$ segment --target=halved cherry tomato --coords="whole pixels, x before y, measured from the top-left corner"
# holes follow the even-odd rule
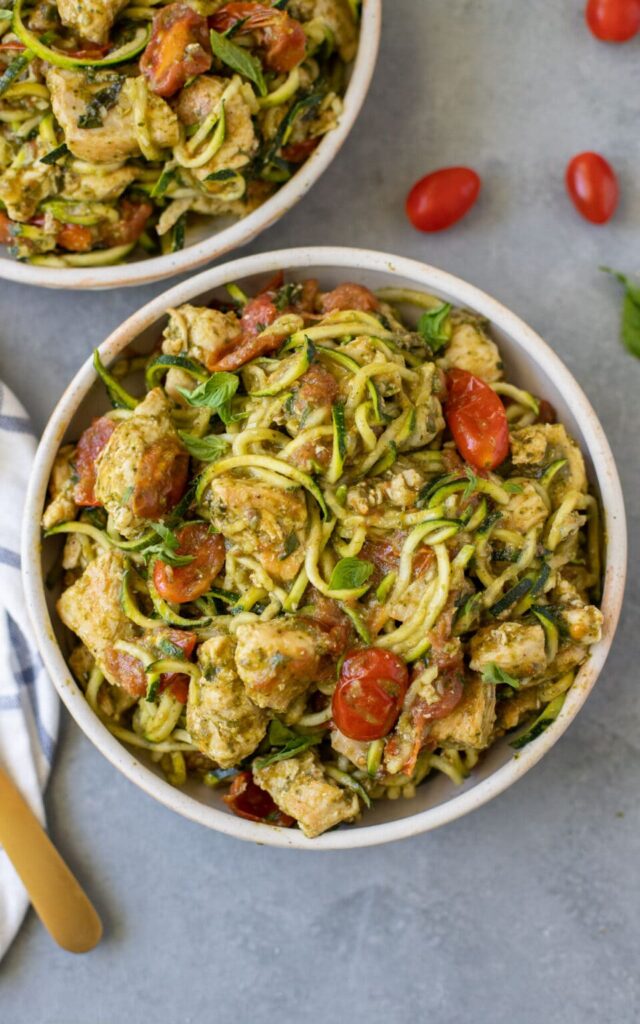
[[[7,245],[11,245],[13,242],[13,237],[11,233],[11,230],[13,223],[7,215],[2,211],[0,211],[0,244]]]
[[[92,424],[82,434],[77,444],[74,459],[75,472],[78,478],[74,488],[74,500],[77,506],[94,506],[98,504],[95,493],[96,473],[96,460],[106,445],[115,429],[116,423],[107,417],[101,417],[94,420]]]
[[[409,193],[406,202],[406,213],[413,226],[424,232],[437,232],[448,228],[465,216],[477,200],[481,186],[481,179],[475,171],[466,167],[451,167],[438,170],[427,175],[414,184]]]
[[[153,210],[152,204],[148,201],[134,202],[124,198],[120,203],[120,220],[106,229],[103,235],[103,240],[107,246],[113,246],[129,244],[137,240],[144,230],[147,221]]]
[[[458,449],[466,461],[476,470],[492,470],[501,464],[509,454],[509,432],[505,409],[499,397],[483,380],[464,370],[455,368],[447,373],[447,397],[444,410],[445,418]]]
[[[566,188],[578,212],[586,219],[595,224],[603,224],[610,220],[614,213],[618,203],[619,191],[617,178],[614,170],[605,158],[594,152],[584,152],[573,157],[566,169]]]
[[[60,247],[68,251],[77,252],[85,252],[90,251],[93,245],[93,234],[90,228],[86,226],[73,224],[63,224],[56,234],[56,244]]]
[[[328,313],[335,310],[356,310],[370,312],[379,309],[379,301],[369,289],[359,284],[345,282],[329,292],[322,295],[320,304],[323,313]]]
[[[294,823],[294,819],[280,810],[270,795],[255,783],[251,771],[242,771],[234,778],[228,794],[223,797],[224,801],[236,815],[251,821],[261,822],[283,827],[288,827]]]
[[[176,2],[162,8],[154,14],[151,38],[140,60],[140,70],[147,78],[151,92],[164,97],[170,97],[183,87],[188,78],[208,71],[212,63],[212,57],[207,20],[186,3]]]
[[[370,647],[354,651],[345,657],[332,701],[332,712],[334,723],[340,731],[350,738],[362,741],[370,741],[386,736],[391,730],[399,714],[408,685],[408,672],[406,664],[397,655],[379,648]]]
[[[260,47],[264,49],[264,62],[267,67],[277,72],[289,72],[304,60],[306,52],[306,36],[302,25],[285,12],[250,0],[232,0],[209,17],[209,26],[217,32],[224,33],[240,23],[239,33],[254,33]]]
[[[253,337],[260,333],[273,323],[278,316],[278,311],[273,301],[275,289],[270,287],[248,302],[242,311],[241,322],[244,338]]]
[[[302,618],[310,622],[324,633],[331,653],[336,658],[342,655],[353,635],[353,627],[352,622],[334,599],[326,597],[312,587],[308,587],[305,598],[305,604],[310,604],[311,608]]]
[[[164,515],[178,503],[186,488],[189,468],[189,455],[174,438],[168,437],[154,442],[144,451],[137,468],[132,499],[132,509],[135,515],[148,519],[157,519]]]
[[[585,10],[585,18],[588,26],[594,36],[603,41],[620,43],[628,40],[635,36],[640,29],[640,0],[588,0]]]
[[[170,602],[181,603],[195,600],[207,591],[223,566],[225,558],[225,547],[222,535],[211,533],[207,523],[189,523],[182,527],[177,533],[179,543],[176,554],[186,556],[192,556],[193,560],[187,565],[173,567],[159,560],[155,564],[153,578],[156,589],[162,598]]]

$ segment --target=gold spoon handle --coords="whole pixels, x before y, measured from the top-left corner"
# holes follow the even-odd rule
[[[42,922],[56,942],[66,950],[77,953],[88,951],[96,946],[102,936],[102,924],[93,906],[9,776],[0,767],[0,841],[27,890],[33,906]]]

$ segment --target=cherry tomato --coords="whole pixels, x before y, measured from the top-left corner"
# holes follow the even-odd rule
[[[321,308],[323,313],[328,313],[335,310],[356,310],[368,312],[375,311],[379,308],[379,301],[369,289],[361,285],[348,282],[344,282],[329,292],[321,296]]]
[[[481,186],[481,179],[474,170],[464,167],[452,167],[438,170],[427,175],[414,184],[408,195],[406,202],[406,213],[413,226],[424,232],[437,232],[448,228],[465,216],[477,200]]]
[[[134,202],[124,198],[120,203],[120,220],[106,229],[103,236],[105,244],[112,246],[129,244],[137,240],[144,230],[146,222],[153,211],[152,203],[146,201]]]
[[[617,178],[615,172],[609,163],[600,155],[594,152],[584,152],[573,157],[566,169],[566,188],[578,212],[586,219],[593,223],[601,224],[610,220],[614,213],[618,203],[619,193]]]
[[[151,38],[140,60],[140,70],[147,78],[151,92],[164,97],[170,97],[183,87],[188,78],[208,71],[212,64],[212,57],[207,20],[186,3],[176,2],[160,9],[154,14]]]
[[[175,698],[185,705],[188,698],[188,690],[191,677],[185,673],[166,673],[161,676],[158,689],[159,694],[170,688]],[[196,634],[185,630],[169,629],[163,635],[170,642],[181,649],[185,658],[189,659],[193,653],[197,640]]]
[[[295,820],[280,810],[275,803],[270,795],[255,783],[251,771],[242,771],[234,778],[228,794],[223,797],[225,802],[237,816],[253,821],[261,822],[288,828]]]
[[[541,399],[539,402],[539,410],[536,422],[546,424],[557,423],[557,414],[555,409],[552,404],[545,399]]]
[[[181,603],[195,600],[206,592],[224,564],[225,556],[225,547],[222,535],[211,533],[208,525],[204,523],[190,523],[182,527],[177,533],[179,544],[176,554],[193,556],[193,561],[186,565],[173,567],[159,560],[155,564],[153,578],[156,589],[162,598],[170,602]]]
[[[284,159],[289,162],[296,164],[304,162],[318,146],[320,139],[316,137],[303,140],[299,142],[290,144],[282,148],[281,152]]]
[[[93,233],[89,227],[75,224],[63,224],[56,234],[56,244],[60,247],[68,251],[77,252],[86,252],[90,251],[93,245]]]
[[[189,455],[174,438],[168,437],[154,442],[144,451],[137,468],[132,499],[132,509],[135,515],[148,519],[157,519],[164,515],[178,503],[186,488],[189,468]]]
[[[585,17],[588,27],[596,38],[605,41],[618,43],[627,41],[637,34],[640,29],[640,0],[588,0],[585,10]]]
[[[250,0],[233,0],[220,8],[216,13],[209,17],[209,26],[217,32],[224,33],[240,23],[238,34],[251,33],[255,35],[259,46],[264,49],[264,62],[267,67],[277,72],[289,72],[304,60],[306,52],[306,36],[301,24],[285,12]]]
[[[74,488],[74,502],[80,506],[94,506],[98,504],[95,494],[96,470],[96,460],[112,435],[116,425],[112,420],[106,417],[99,417],[82,434],[77,444],[74,459],[75,472],[78,478]]]
[[[406,664],[396,655],[383,649],[370,647],[352,652],[345,657],[332,701],[332,712],[334,723],[342,733],[352,739],[363,741],[371,741],[386,736],[391,730],[399,714],[408,685],[408,672]]]
[[[13,237],[11,233],[11,230],[13,223],[3,211],[0,211],[0,244],[7,245],[11,245],[13,242]]]
[[[509,432],[505,409],[499,397],[483,380],[464,370],[455,368],[447,373],[447,398],[445,404],[445,418],[458,449],[466,461],[476,470],[492,470],[501,464],[509,454]]]

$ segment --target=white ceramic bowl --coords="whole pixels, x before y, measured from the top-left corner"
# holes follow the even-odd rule
[[[56,547],[48,541],[43,558],[39,524],[52,463],[62,441],[73,439],[108,404],[89,359],[68,387],[53,414],[39,446],[25,510],[22,555],[25,592],[34,632],[50,676],[76,722],[98,749],[135,784],[174,811],[224,833],[265,844],[315,850],[353,848],[387,842],[433,829],[478,807],[517,781],[557,742],[582,705],[602,669],[614,635],[622,602],[626,567],[626,527],[622,493],[612,453],[594,411],[572,375],[539,336],[502,305],[474,287],[446,273],[414,261],[369,251],[343,248],[291,249],[248,257],[209,270],[169,290],[136,313],[106,340],[100,349],[103,361],[108,365],[134,341],[138,352],[156,343],[165,319],[165,309],[185,302],[206,303],[215,295],[224,296],[223,284],[237,280],[250,293],[283,267],[294,278],[317,277],[325,289],[349,279],[374,288],[392,285],[424,289],[487,317],[506,363],[510,379],[550,400],[584,452],[590,478],[600,495],[604,509],[607,544],[603,603],[604,625],[603,638],[579,672],[558,719],[542,735],[516,755],[504,739],[491,748],[462,787],[454,787],[444,776],[430,779],[411,800],[379,801],[356,826],[346,826],[309,841],[298,829],[281,829],[236,818],[226,808],[219,794],[195,783],[182,790],[171,787],[154,766],[115,739],[92,711],[66,665],[56,636],[67,643],[43,581]]]
[[[326,134],[316,149],[298,171],[269,199],[242,220],[227,219],[223,226],[213,218],[202,218],[187,231],[187,244],[181,251],[108,267],[70,268],[51,268],[22,263],[7,255],[5,247],[0,247],[0,278],[41,287],[95,290],[146,284],[196,269],[248,243],[276,222],[303,197],[319,178],[337,155],[353,126],[366,97],[377,59],[381,26],[382,0],[363,0],[358,51],[352,68],[337,129]]]

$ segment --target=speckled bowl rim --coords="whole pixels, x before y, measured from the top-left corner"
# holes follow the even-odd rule
[[[607,543],[603,604],[604,636],[580,671],[557,720],[537,739],[485,779],[436,806],[396,820],[374,825],[339,829],[309,841],[298,829],[282,829],[243,820],[204,804],[167,783],[136,759],[135,755],[112,736],[91,709],[70,673],[55,637],[46,602],[41,556],[40,519],[53,460],[68,426],[97,378],[90,359],[82,366],[56,406],[38,448],[25,507],[22,543],[23,580],[27,605],[38,647],[59,695],[86,736],[131,782],[172,810],[193,821],[241,839],[267,845],[318,851],[356,848],[385,843],[429,831],[471,812],[505,790],[532,768],[562,736],[594,686],[609,651],[620,614],[626,574],[627,543],[624,501],[614,458],[602,428],[586,396],[562,361],[530,327],[497,301],[475,287],[447,273],[416,261],[367,250],[328,247],[284,250],[246,257],[208,270],[158,296],[123,323],[99,348],[106,364],[171,308],[229,282],[260,274],[270,274],[282,268],[344,269],[355,280],[359,270],[385,273],[392,285],[394,277],[407,279],[420,288],[452,295],[457,304],[478,311],[509,336],[522,358],[534,363],[565,395],[581,427],[598,482],[606,515]]]
[[[81,290],[94,290],[143,285],[194,270],[251,241],[274,224],[303,197],[321,176],[337,155],[354,125],[366,97],[376,64],[380,39],[383,0],[364,0],[360,25],[359,45],[349,83],[344,97],[343,110],[336,128],[325,135],[317,148],[297,172],[269,199],[246,217],[177,252],[114,266],[97,268],[61,268],[41,267],[19,262],[10,256],[0,256],[0,277],[10,281],[42,287]]]

